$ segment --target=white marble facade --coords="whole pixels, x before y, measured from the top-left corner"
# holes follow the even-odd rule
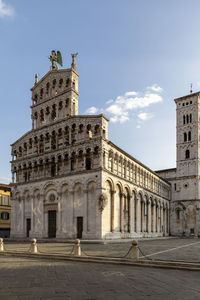
[[[103,115],[78,115],[78,75],[74,63],[70,69],[56,70],[51,70],[42,78],[38,81],[37,76],[32,92],[32,129],[12,144],[12,173],[13,177],[12,190],[12,215],[11,236],[17,238],[31,237],[73,239],[77,237],[85,239],[107,239],[162,236],[169,236],[169,209],[171,193],[171,184],[108,140],[108,119]]]

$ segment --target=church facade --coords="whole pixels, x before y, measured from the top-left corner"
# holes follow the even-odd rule
[[[78,81],[79,75],[76,70],[75,54],[73,56],[71,68],[58,70],[54,60],[50,71],[39,80],[37,75],[32,90],[32,104],[31,109],[32,129],[12,144],[12,204],[11,237],[18,238],[30,237],[72,239],[76,238],[91,239],[110,239],[140,237],[147,237],[168,236],[170,230],[174,235],[184,230],[185,234],[197,234],[199,229],[190,221],[186,227],[182,220],[190,215],[186,207],[192,207],[192,217],[195,209],[195,224],[198,224],[198,199],[199,184],[196,176],[198,161],[198,118],[196,110],[199,94],[192,94],[188,96],[193,103],[182,107],[182,103],[188,100],[176,99],[177,107],[178,132],[180,136],[186,132],[188,139],[190,130],[190,140],[184,142],[180,139],[177,144],[178,154],[177,169],[164,170],[155,172],[118,147],[108,139],[108,118],[102,114],[98,115],[78,115]],[[184,157],[188,149],[190,150],[189,159]],[[180,123],[184,115],[186,124]],[[187,117],[190,121],[190,114],[192,114],[191,121],[187,123]],[[194,126],[194,133],[190,126]],[[191,188],[193,193],[189,194]]]

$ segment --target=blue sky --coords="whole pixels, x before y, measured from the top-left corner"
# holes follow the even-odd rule
[[[60,50],[63,56],[64,67],[70,67],[71,61],[71,53],[78,52],[77,61],[77,70],[80,74],[79,85],[79,114],[91,112],[98,113],[103,112],[110,118],[109,131],[109,139],[148,166],[155,170],[165,168],[175,167],[176,161],[176,108],[173,99],[189,93],[191,82],[195,93],[200,89],[200,20],[199,16],[200,6],[200,0],[169,0],[165,1],[159,0],[78,0],[74,1],[62,0],[55,1],[51,0],[0,0],[0,34],[1,40],[0,55],[1,59],[0,70],[0,99],[1,107],[0,130],[1,145],[0,150],[0,182],[8,183],[11,177],[10,170],[10,144],[31,128],[30,110],[31,100],[30,89],[34,82],[34,73],[39,73],[41,78],[48,70],[50,65],[48,57],[52,49]]]

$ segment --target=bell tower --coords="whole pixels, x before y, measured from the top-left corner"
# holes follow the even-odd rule
[[[75,59],[78,53],[72,55],[72,61],[71,68],[67,69],[61,69],[59,70],[56,64],[58,61],[56,57],[56,52],[54,49],[50,58],[52,65],[50,71],[44,76],[39,80],[37,73],[35,79],[35,84],[31,90],[32,94],[32,104],[31,108],[32,112],[31,114],[32,122],[32,129],[37,129],[43,127],[43,126],[52,124],[63,119],[68,118],[72,116],[78,115],[78,99],[79,95],[78,88],[78,81],[79,75],[76,71],[76,64]],[[57,53],[61,53],[58,50]]]
[[[199,126],[200,128],[199,122],[200,92],[196,93],[192,93],[183,97],[175,99],[176,106],[177,120],[177,177],[190,176],[199,176],[199,168],[200,152],[199,145],[200,147],[199,140]]]

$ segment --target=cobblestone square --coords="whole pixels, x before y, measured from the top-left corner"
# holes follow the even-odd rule
[[[62,262],[37,260],[8,257],[0,257],[0,299],[3,300],[62,299],[82,299],[86,300],[99,299],[150,299],[154,300],[167,299],[199,299],[200,295],[199,275],[198,272],[155,269],[148,268],[123,266],[73,262]]]

